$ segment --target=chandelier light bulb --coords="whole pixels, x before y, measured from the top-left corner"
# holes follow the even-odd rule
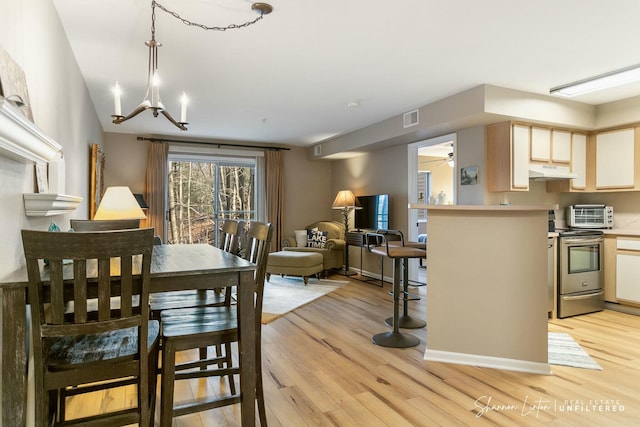
[[[187,109],[188,99],[185,92],[183,92],[180,100],[181,102],[181,117],[180,122],[183,123],[187,123],[186,119],[187,117]]]
[[[158,108],[160,105],[160,97],[159,93],[160,79],[157,70],[153,73],[152,80],[152,87],[151,102],[151,106],[154,108]]]
[[[122,91],[117,81],[114,88],[113,87],[114,101],[115,116],[120,116],[122,115],[121,110],[121,97]]]

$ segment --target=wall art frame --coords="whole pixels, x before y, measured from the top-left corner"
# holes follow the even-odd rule
[[[24,72],[21,68],[0,45],[0,95],[15,106],[19,107],[20,112],[30,121],[34,123],[27,86],[26,79]]]
[[[105,156],[99,144],[91,144],[90,165],[90,193],[89,218],[93,219],[104,193],[104,178]]]
[[[468,167],[464,167],[460,169],[460,185],[476,185],[478,182],[478,166],[470,166]]]

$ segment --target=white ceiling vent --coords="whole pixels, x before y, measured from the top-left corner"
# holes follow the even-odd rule
[[[315,146],[314,145],[313,151],[313,155],[316,156],[320,156],[322,152],[322,149],[320,144],[319,144]]]
[[[403,124],[404,128],[410,127],[418,124],[419,118],[418,111],[417,109],[403,114]]]

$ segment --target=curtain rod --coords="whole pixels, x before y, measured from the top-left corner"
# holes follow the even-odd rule
[[[184,143],[195,144],[200,144],[221,147],[246,148],[269,150],[273,151],[290,150],[290,148],[284,147],[277,147],[265,146],[242,144],[219,143],[217,142],[195,141],[183,140],[178,140],[159,138],[154,138],[142,137],[138,136],[136,140],[141,141],[164,142]]]

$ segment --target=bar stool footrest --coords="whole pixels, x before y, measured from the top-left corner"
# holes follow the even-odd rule
[[[408,292],[401,291],[400,293],[404,295],[406,295],[406,299],[408,301],[417,301],[421,299],[421,297],[420,296],[416,294],[412,294]],[[388,294],[393,297],[394,295],[393,291],[389,291]],[[400,300],[400,301],[404,301],[405,299],[405,297],[401,297]]]

